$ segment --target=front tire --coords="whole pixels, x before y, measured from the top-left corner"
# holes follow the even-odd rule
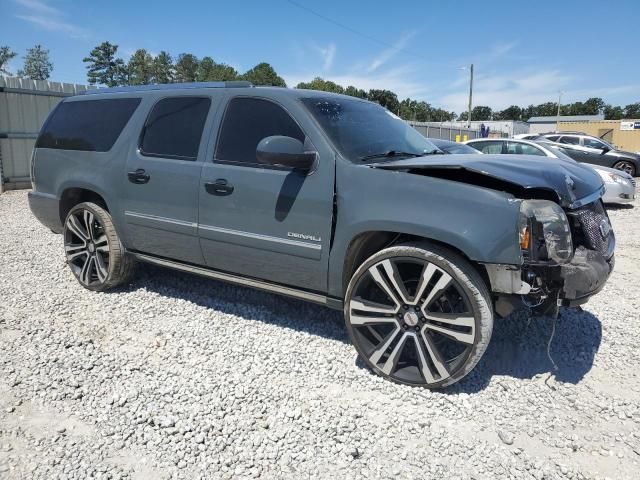
[[[624,161],[622,160],[617,162],[613,165],[614,170],[615,169],[620,170],[625,172],[633,177],[635,177],[636,173],[636,170],[634,164],[628,161]]]
[[[131,277],[136,261],[128,255],[118,236],[109,214],[105,209],[94,203],[86,202],[74,206],[69,212],[66,218],[63,235],[67,262],[72,272],[80,284],[87,289],[95,291],[105,291],[125,282]]]
[[[355,272],[347,289],[344,311],[347,330],[359,355],[371,370],[385,378],[401,384],[437,388],[448,386],[460,380],[473,369],[484,353],[489,343],[493,325],[493,314],[489,292],[483,279],[467,260],[452,252],[427,242],[415,242],[389,247],[371,256]]]

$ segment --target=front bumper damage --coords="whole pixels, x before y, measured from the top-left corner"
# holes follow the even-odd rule
[[[581,247],[576,250],[573,260],[571,262],[560,267],[560,275],[563,285],[559,297],[562,306],[576,306],[584,303],[593,295],[599,292],[604,286],[615,265],[615,258],[613,254],[608,260],[598,252]]]

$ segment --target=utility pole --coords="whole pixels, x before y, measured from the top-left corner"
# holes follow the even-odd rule
[[[472,101],[473,79],[474,66],[472,63],[470,66],[470,76],[469,93],[468,112],[468,116],[467,127],[471,129],[471,123]]]
[[[556,128],[556,132],[559,131],[559,123],[561,107],[561,103],[562,91],[559,91],[559,94],[557,108],[557,115]]]

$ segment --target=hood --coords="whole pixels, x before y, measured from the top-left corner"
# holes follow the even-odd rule
[[[592,168],[573,161],[528,155],[489,154],[481,155],[463,155],[436,155],[368,164],[373,168],[404,171],[408,173],[436,177],[485,187],[508,192],[519,198],[544,198],[552,200],[567,208],[574,208],[598,198],[603,194],[603,180]],[[583,200],[589,196],[589,201]]]

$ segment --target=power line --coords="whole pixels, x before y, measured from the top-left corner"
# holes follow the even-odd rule
[[[294,0],[285,0],[290,4],[311,14],[326,21],[352,33],[380,45],[418,58],[432,64],[439,64],[436,62],[429,60],[417,53],[385,42],[361,32],[340,22],[326,16],[312,9],[301,4]],[[440,65],[450,65],[443,63]]]

